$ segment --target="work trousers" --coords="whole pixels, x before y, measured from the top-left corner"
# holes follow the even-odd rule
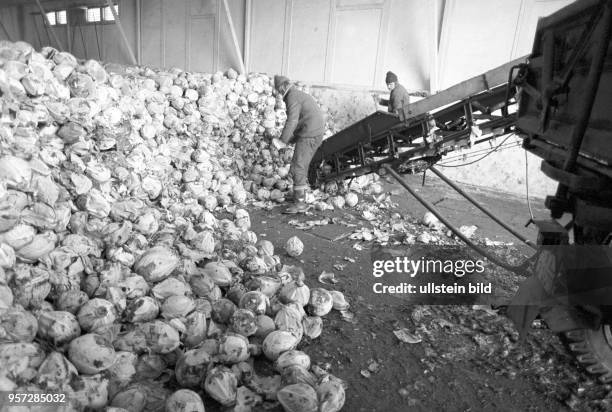
[[[293,180],[293,187],[294,191],[299,190],[306,190],[308,187],[308,171],[310,163],[316,151],[321,146],[323,135],[315,137],[298,137],[296,143],[289,173]]]

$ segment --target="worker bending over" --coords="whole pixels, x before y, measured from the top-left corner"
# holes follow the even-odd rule
[[[397,114],[402,107],[409,104],[409,95],[407,91],[398,81],[398,76],[389,70],[386,74],[385,82],[390,93],[389,99],[382,99],[377,95],[373,95],[378,104],[388,107],[388,111],[391,113]]]
[[[274,79],[274,86],[285,102],[287,118],[285,125],[279,138],[283,144],[296,143],[289,173],[293,180],[294,205],[288,207],[284,212],[292,214],[304,212],[308,209],[305,199],[306,191],[309,187],[307,175],[310,163],[317,149],[321,145],[325,128],[325,122],[324,117],[313,97],[295,88],[287,77],[278,75]]]

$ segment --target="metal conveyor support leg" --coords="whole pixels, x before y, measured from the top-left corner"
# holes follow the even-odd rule
[[[519,266],[512,266],[507,263],[502,261],[482,248],[472,242],[438,212],[435,207],[422,197],[405,182],[398,173],[393,170],[389,165],[383,165],[382,167],[401,185],[412,195],[426,208],[436,216],[446,227],[471,248],[495,264],[507,270],[514,272],[518,274],[525,275],[526,265],[532,258],[529,258]]]
[[[538,249],[534,242],[526,238],[510,227],[503,222],[496,216],[468,194],[459,187],[451,180],[434,167],[430,167],[429,170],[430,170],[439,177],[467,200],[479,209],[497,223],[523,242],[528,245],[534,249]]]

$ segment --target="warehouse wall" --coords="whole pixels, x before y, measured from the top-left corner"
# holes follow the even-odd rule
[[[27,5],[1,8],[0,15],[4,24],[8,19],[13,40],[23,40],[31,44],[37,49],[50,45],[57,48],[51,29],[53,30],[64,49],[70,51],[79,58],[100,60],[107,62],[130,63],[131,61],[128,50],[124,43],[115,23],[105,23],[77,25],[61,25],[50,27],[46,26],[36,4],[25,4]],[[136,19],[136,0],[118,0],[120,19],[132,50],[136,53],[136,38],[137,34]],[[65,9],[70,3],[63,0],[58,1],[49,1],[42,3],[45,11]],[[94,4],[100,5],[99,1]]]
[[[574,1],[570,0],[446,0],[443,17],[439,56],[439,91],[452,85],[530,53],[536,28],[538,18],[550,14]]]
[[[436,44],[436,35],[442,0],[434,0],[425,2],[394,0],[253,0],[250,40],[250,69],[257,72],[281,73],[308,83],[383,89],[385,72],[391,70],[398,74],[401,83],[411,90],[429,90],[430,75]]]
[[[240,60],[236,53],[223,3],[219,0],[148,0],[142,2],[142,54],[143,64],[161,67],[177,67],[194,71],[212,72],[218,70],[225,70],[231,67],[238,70]],[[235,29],[241,54],[244,46],[244,0],[228,0],[228,5]]]
[[[20,30],[22,26],[19,24],[20,18],[19,7],[8,7],[6,8],[0,8],[0,22],[6,31],[0,29],[0,40],[13,40],[13,41],[21,39],[22,37]]]
[[[208,72],[232,68],[239,69],[239,59],[236,53],[223,3],[219,0],[141,0],[141,46],[142,64],[158,67],[177,67],[189,70]],[[75,26],[54,26],[53,29],[64,48],[80,58],[91,58],[109,62],[132,64],[129,52],[120,35],[117,25],[113,23],[101,23]],[[0,17],[14,40],[24,40],[30,43],[37,49],[49,45],[57,47],[49,27],[45,26],[36,3],[22,6],[0,7]],[[137,0],[116,0],[120,9],[120,20],[134,54],[138,54]],[[236,31],[240,52],[244,46],[244,0],[228,0],[228,5]],[[66,8],[69,2],[61,0],[42,2],[46,11]],[[0,39],[8,37],[0,29]]]

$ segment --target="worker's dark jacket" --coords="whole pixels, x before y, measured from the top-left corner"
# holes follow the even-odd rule
[[[402,85],[398,83],[395,87],[391,92],[389,100],[383,99],[381,100],[380,104],[388,107],[388,111],[391,113],[395,113],[404,106],[409,104],[409,95],[406,89]]]
[[[286,107],[287,121],[279,139],[288,144],[294,138],[309,138],[323,136],[325,129],[325,121],[322,113],[313,97],[293,87],[291,87],[284,96],[284,100]]]

